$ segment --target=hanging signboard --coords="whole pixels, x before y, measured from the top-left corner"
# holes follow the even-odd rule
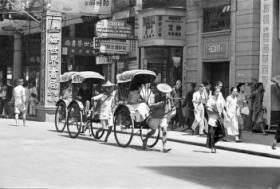
[[[131,26],[130,26],[123,21],[111,20],[110,20],[105,19],[98,22],[97,21],[96,28],[96,35],[99,37],[118,38],[127,38],[131,37],[132,33],[131,30],[132,30]]]
[[[89,38],[90,39],[84,38],[63,38],[62,47],[62,54],[65,55],[74,55],[87,56],[91,56],[96,54],[96,52],[93,48],[93,41]]]
[[[127,54],[128,52],[128,41],[126,40],[118,39],[120,40],[112,39],[106,39],[94,38],[94,47],[95,49],[99,49],[101,53],[114,54]]]
[[[114,62],[114,58],[113,60],[112,56],[96,56],[96,63],[97,65],[108,64],[112,64]]]
[[[272,53],[273,31],[273,8],[274,8],[273,4],[273,0],[261,0],[261,16],[260,21],[261,19],[260,28],[260,54],[259,75],[259,81],[262,82],[265,87],[265,91],[263,103],[267,110],[267,124],[270,125],[271,119],[271,84],[270,84],[272,72]]]
[[[109,15],[111,14],[112,0],[70,0],[72,1],[66,0],[51,0],[50,6],[49,9],[53,11],[56,11],[68,14],[77,14],[96,15]]]

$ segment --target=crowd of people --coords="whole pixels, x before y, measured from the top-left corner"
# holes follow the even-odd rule
[[[250,85],[252,90],[248,95],[245,89],[245,83],[240,83],[236,86],[231,88],[230,93],[225,99],[222,92],[223,82],[219,81],[212,87],[209,83],[204,83],[198,84],[192,83],[190,89],[184,98],[178,93],[180,84],[178,80],[173,90],[173,97],[180,99],[177,106],[177,115],[171,123],[172,124],[171,129],[178,129],[184,124],[184,130],[190,130],[192,135],[198,134],[200,136],[207,136],[207,146],[211,148],[211,152],[216,153],[215,143],[220,140],[228,141],[229,136],[233,136],[236,142],[242,142],[242,133],[245,128],[251,132],[260,132],[264,135],[268,135],[265,130],[266,126],[265,114],[267,110],[263,107],[264,87],[262,83],[254,83]],[[280,128],[278,128],[275,139],[271,148],[276,149],[276,145],[280,140]],[[185,119],[182,115],[182,108],[185,107]]]

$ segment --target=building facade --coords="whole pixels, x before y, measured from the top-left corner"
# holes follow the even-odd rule
[[[260,81],[264,83],[266,90],[264,101],[264,105],[268,111],[266,116],[268,124],[277,121],[277,115],[279,111],[279,98],[277,99],[275,91],[270,82],[271,77],[280,74],[280,67],[278,62],[279,50],[279,1],[269,0],[186,0],[186,44],[184,48],[183,71],[184,91],[188,90],[188,84],[192,82],[209,82],[213,85],[218,80],[223,81],[224,85],[223,94],[228,96],[230,88],[239,83],[246,83],[248,89],[252,88],[252,83]],[[267,32],[269,37],[262,38],[263,30],[268,30]],[[271,52],[269,56],[270,62],[264,62],[263,57],[268,58],[268,52]],[[263,26],[262,21],[270,15],[268,22]],[[264,68],[264,64],[271,66]],[[272,38],[269,42],[266,38]],[[263,54],[264,47],[266,52]],[[264,77],[261,76],[264,72]]]

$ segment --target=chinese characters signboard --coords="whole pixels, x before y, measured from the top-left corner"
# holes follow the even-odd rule
[[[159,15],[161,16],[156,15],[158,16],[147,16],[143,18],[143,40],[156,39],[172,39],[176,40],[177,39],[179,40],[184,39],[184,17],[182,16],[165,16]]]
[[[112,0],[64,0],[52,0],[50,10],[64,13],[73,14],[102,15],[109,15],[111,14]]]
[[[120,38],[130,38],[132,34],[132,30],[131,26],[130,26],[123,21],[109,20],[105,19],[98,22],[97,21],[96,28],[96,33],[98,37],[103,37]]]
[[[112,54],[127,54],[128,52],[128,42],[127,40],[107,39],[98,38],[94,38],[94,47],[95,49],[99,49],[101,53]]]
[[[50,106],[54,106],[59,97],[60,86],[59,84],[61,68],[61,17],[51,15],[47,15],[44,21],[44,25],[45,27],[42,32],[42,50],[41,73],[41,104],[47,107]]]
[[[265,91],[266,91],[264,95],[264,105],[267,109],[267,121],[268,125],[270,125],[271,117],[271,87],[270,83],[272,71],[272,59],[273,27],[273,0],[262,0],[261,3],[261,15],[260,22],[261,20],[260,35],[260,54],[259,75],[259,81],[263,83],[266,88]]]
[[[62,47],[62,54],[65,55],[73,55],[88,56],[92,56],[96,54],[96,52],[93,48],[93,41],[92,39],[78,38],[63,38]]]

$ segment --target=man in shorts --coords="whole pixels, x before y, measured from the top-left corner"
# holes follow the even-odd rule
[[[19,115],[22,114],[23,122],[23,126],[25,126],[26,116],[26,92],[24,87],[23,86],[23,79],[18,79],[17,84],[17,85],[13,90],[13,96],[15,103],[15,115],[16,125],[18,125],[18,123]]]
[[[168,99],[168,94],[172,93],[172,89],[169,85],[165,84],[159,84],[158,83],[157,88],[160,93],[160,94],[156,95],[155,98],[155,103],[150,105],[151,111],[150,117],[148,120],[148,124],[151,129],[151,130],[147,135],[146,139],[143,142],[143,148],[146,149],[148,139],[154,134],[159,127],[162,131],[162,152],[168,152],[172,149],[166,148],[167,136],[167,131],[168,123],[170,118],[169,115],[172,111],[171,106],[170,99]]]

